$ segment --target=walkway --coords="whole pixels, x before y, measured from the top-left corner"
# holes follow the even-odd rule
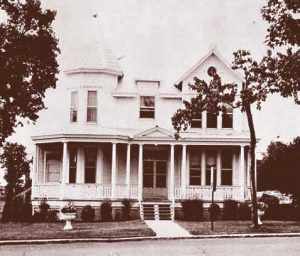
[[[145,222],[157,235],[157,237],[170,237],[168,238],[177,237],[191,237],[192,235],[186,230],[176,223],[172,221],[162,221],[150,220],[146,220]]]

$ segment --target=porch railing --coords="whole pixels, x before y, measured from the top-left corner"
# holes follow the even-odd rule
[[[186,192],[184,195],[181,187],[175,187],[175,198],[178,199],[192,199],[211,200],[212,198],[212,188],[209,186],[189,186],[186,188]],[[235,200],[239,200],[250,199],[250,192],[249,188],[246,188],[243,196],[243,193],[239,186],[218,186],[214,194],[215,200],[219,200],[221,201],[230,199]]]
[[[101,184],[66,184],[63,186],[59,183],[55,184],[37,184],[33,186],[33,190],[32,197],[35,198],[42,198],[61,199],[59,198],[76,200],[77,199],[87,200],[108,199],[112,198],[111,195],[111,185]],[[128,190],[126,185],[116,185],[115,192],[115,198],[129,198],[134,199],[138,197],[138,185],[131,185]]]

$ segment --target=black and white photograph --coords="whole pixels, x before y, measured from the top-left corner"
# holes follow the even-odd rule
[[[125,256],[205,255],[218,256],[300,256],[300,0],[13,0],[0,0],[0,256],[74,256],[78,255]]]

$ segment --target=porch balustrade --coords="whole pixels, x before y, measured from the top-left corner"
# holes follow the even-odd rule
[[[62,192],[62,188],[61,184],[35,184],[33,190],[34,192],[32,196],[35,198],[46,198],[57,199],[61,198],[62,194],[64,199],[77,200],[83,199],[84,200],[110,199],[112,198],[111,193],[111,185],[101,184],[65,184]],[[127,185],[115,185],[115,198],[128,198],[127,191]],[[138,189],[137,185],[131,185],[129,189],[129,198],[134,199],[138,198]]]
[[[186,188],[186,192],[185,197],[181,192],[182,188],[180,187],[175,187],[175,199],[196,199],[207,200],[211,200],[212,196],[212,188],[209,186],[189,186]],[[218,186],[214,196],[215,196],[215,200],[220,200],[220,201],[232,199],[233,200],[239,200],[250,199],[250,190],[247,188],[244,195],[241,194],[241,190],[239,186]]]

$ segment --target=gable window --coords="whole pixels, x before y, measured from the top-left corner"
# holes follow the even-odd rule
[[[73,149],[70,149],[69,166],[69,183],[76,183],[76,177],[77,161],[77,150],[76,148],[72,148]]]
[[[52,153],[48,152],[50,153],[46,153],[46,182],[59,182],[60,180],[61,161],[61,157],[59,153],[51,152]]]
[[[222,128],[233,128],[233,108],[228,104],[225,105],[226,111],[227,112],[222,112]]]
[[[190,185],[201,185],[201,159],[199,154],[192,154],[190,160]]]
[[[72,91],[71,94],[71,99],[70,116],[70,121],[73,122],[77,122],[78,114],[78,91]]]
[[[87,122],[97,122],[97,91],[88,91],[87,102]]]
[[[155,118],[155,97],[153,96],[141,96],[140,99],[140,118]]]
[[[96,181],[96,168],[97,156],[97,152],[95,148],[86,148],[85,151],[85,183],[95,183]]]
[[[202,113],[192,113],[191,128],[202,128]]]
[[[232,151],[228,150],[224,150],[223,152],[222,150],[221,161],[221,185],[232,185],[232,164],[233,156]]]
[[[207,128],[217,128],[217,114],[213,113],[207,113]]]

